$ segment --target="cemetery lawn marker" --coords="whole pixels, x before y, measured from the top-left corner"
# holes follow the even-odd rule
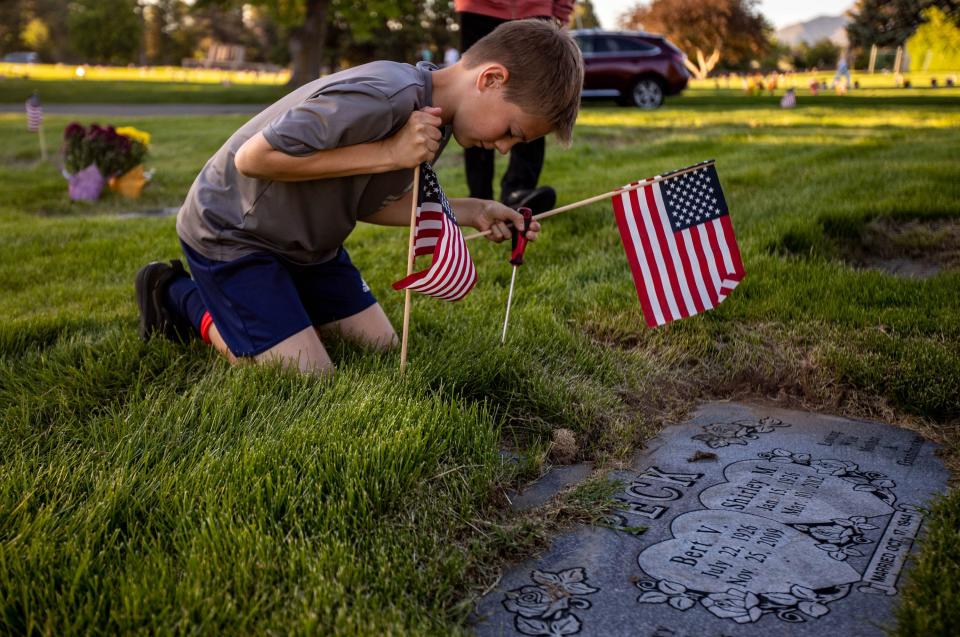
[[[936,446],[910,431],[878,423],[729,403],[705,404],[688,423],[665,429],[628,471],[612,473],[625,484],[617,499],[621,505],[602,527],[582,527],[556,538],[547,553],[508,572],[497,587],[479,603],[477,635],[574,635],[668,637],[767,635],[776,630],[788,635],[883,635],[883,626],[890,624],[904,563],[922,528],[924,506],[947,486],[947,471],[933,453]]]

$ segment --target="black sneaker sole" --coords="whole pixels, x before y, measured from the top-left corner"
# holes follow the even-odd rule
[[[516,206],[517,208],[522,207],[530,208],[534,214],[539,214],[551,210],[555,207],[556,199],[556,193],[552,187],[545,186],[536,189],[522,199]]]
[[[139,332],[141,339],[148,340],[153,334],[158,332],[162,334],[164,330],[164,318],[159,307],[153,297],[153,292],[156,288],[160,278],[170,268],[169,264],[161,262],[153,262],[139,269],[135,281],[135,292],[140,314]]]
[[[185,317],[176,316],[164,307],[164,297],[167,287],[174,281],[182,277],[189,277],[179,260],[174,260],[169,263],[153,262],[145,266],[137,273],[135,281],[135,293],[140,312],[140,335],[143,340],[147,340],[157,333],[170,340],[185,343],[195,335],[192,327]]]

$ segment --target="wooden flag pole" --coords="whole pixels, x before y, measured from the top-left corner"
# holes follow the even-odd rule
[[[47,159],[47,151],[44,132],[43,124],[41,122],[38,127],[38,134],[41,153],[41,161],[46,163]]]
[[[411,275],[413,271],[415,252],[416,214],[419,189],[420,167],[418,164],[414,172],[412,195],[410,230],[408,253],[407,277]],[[405,371],[407,359],[409,328],[411,309],[411,291],[408,287],[405,291],[405,298],[400,359],[400,369],[402,375]]]
[[[616,195],[631,191],[683,174],[697,170],[716,163],[711,160],[671,173],[648,178],[634,184],[563,206],[534,216],[534,221],[546,218],[600,201],[611,198]],[[463,240],[467,241],[488,235],[493,230],[481,231],[465,237]]]

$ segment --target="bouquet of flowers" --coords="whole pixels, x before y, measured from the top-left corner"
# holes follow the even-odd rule
[[[75,200],[96,200],[108,179],[113,189],[128,197],[137,197],[146,181],[142,165],[147,154],[150,134],[132,127],[124,127],[116,129],[112,126],[102,127],[95,123],[86,128],[76,121],[67,126],[64,132],[63,156],[65,170],[68,176],[70,195]]]

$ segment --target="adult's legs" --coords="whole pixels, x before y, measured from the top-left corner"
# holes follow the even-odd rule
[[[485,199],[493,199],[494,151],[477,147],[464,149],[465,168],[470,197]],[[465,52],[475,43],[505,21],[494,17],[462,11],[459,15],[460,20],[461,52]]]
[[[545,155],[545,138],[539,138],[529,142],[516,144],[511,150],[508,168],[501,181],[501,200],[505,201],[513,193],[517,191],[528,191],[536,188],[543,167]]]

